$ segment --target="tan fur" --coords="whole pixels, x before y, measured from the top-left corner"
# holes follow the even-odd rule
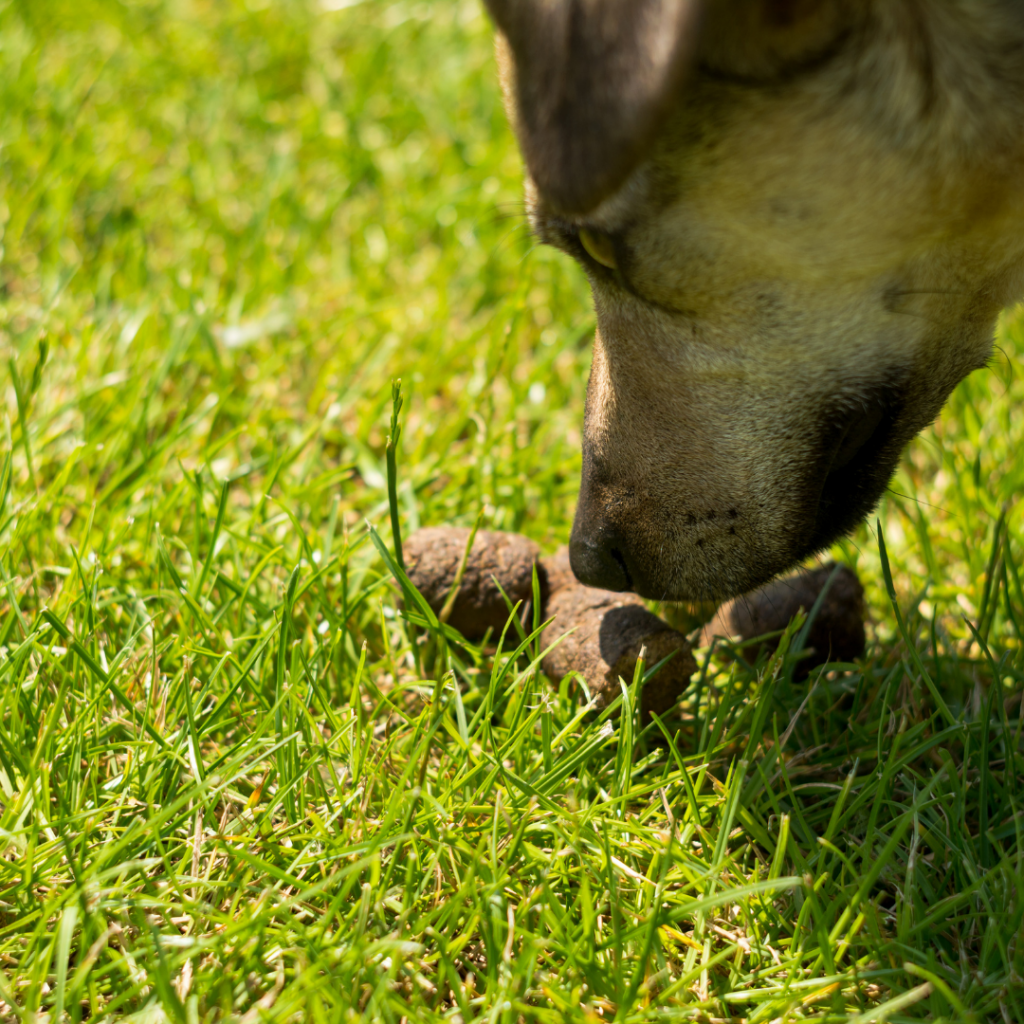
[[[695,65],[661,129],[624,185],[585,214],[561,214],[527,181],[531,224],[542,239],[572,250],[572,232],[579,226],[610,232],[620,255],[617,273],[588,263],[599,322],[587,404],[583,482],[574,538],[612,537],[634,587],[655,598],[722,598],[752,588],[834,538],[830,523],[849,529],[835,496],[861,515],[876,501],[903,445],[934,417],[957,382],[988,359],[997,312],[1024,291],[1024,22],[1013,0],[894,0],[788,3],[721,0],[704,21]],[[837,426],[882,393],[901,396],[876,451],[829,475]],[[515,61],[499,40],[499,65],[514,124],[516,119]]]

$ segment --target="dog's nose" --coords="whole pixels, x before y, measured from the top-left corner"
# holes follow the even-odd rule
[[[581,532],[574,527],[569,546],[570,564],[574,574],[580,582],[587,586],[618,592],[632,589],[632,581],[622,552],[623,547],[618,536],[613,531],[603,530],[592,536],[581,536]]]
[[[629,567],[628,546],[607,512],[609,495],[614,496],[616,490],[584,439],[583,466],[578,501],[569,543],[570,566],[577,579],[586,586],[619,592],[635,589],[635,578]]]

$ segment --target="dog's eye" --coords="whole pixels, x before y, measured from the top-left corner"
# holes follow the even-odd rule
[[[599,230],[590,229],[581,227],[577,230],[580,243],[589,256],[598,263],[612,270],[618,269],[614,245],[610,236],[606,233]]]

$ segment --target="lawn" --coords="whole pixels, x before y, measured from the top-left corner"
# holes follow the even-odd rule
[[[794,682],[798,620],[773,659],[751,666],[705,648],[674,716],[641,732],[633,686],[614,717],[584,709],[575,685],[539,673],[537,637],[510,633],[502,652],[465,643],[403,608],[378,545],[393,553],[387,455],[395,379],[402,379],[394,502],[402,533],[441,523],[523,531],[549,552],[567,540],[575,498],[592,314],[582,272],[532,241],[522,218],[519,160],[497,96],[488,25],[477,1],[1,0],[0,5],[0,372],[5,400],[0,460],[0,1021],[612,1021],[1024,1022],[1024,606],[1023,313],[1006,313],[991,366],[962,383],[938,422],[911,446],[876,516],[832,553],[861,573],[870,603],[868,655]],[[674,621],[696,624],[690,608],[665,609]]]

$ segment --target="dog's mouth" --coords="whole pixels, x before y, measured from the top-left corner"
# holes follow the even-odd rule
[[[872,394],[826,432],[823,457],[819,464],[825,472],[822,479],[821,468],[816,475],[820,488],[815,519],[804,554],[824,548],[849,531],[872,509],[884,490],[899,458],[905,439],[900,428],[903,397],[900,388],[889,388]]]
[[[825,482],[825,487],[837,474],[843,470],[862,452],[869,446],[874,447],[872,441],[877,441],[887,424],[890,414],[889,404],[881,399],[873,399],[864,410],[856,411],[843,427]]]

